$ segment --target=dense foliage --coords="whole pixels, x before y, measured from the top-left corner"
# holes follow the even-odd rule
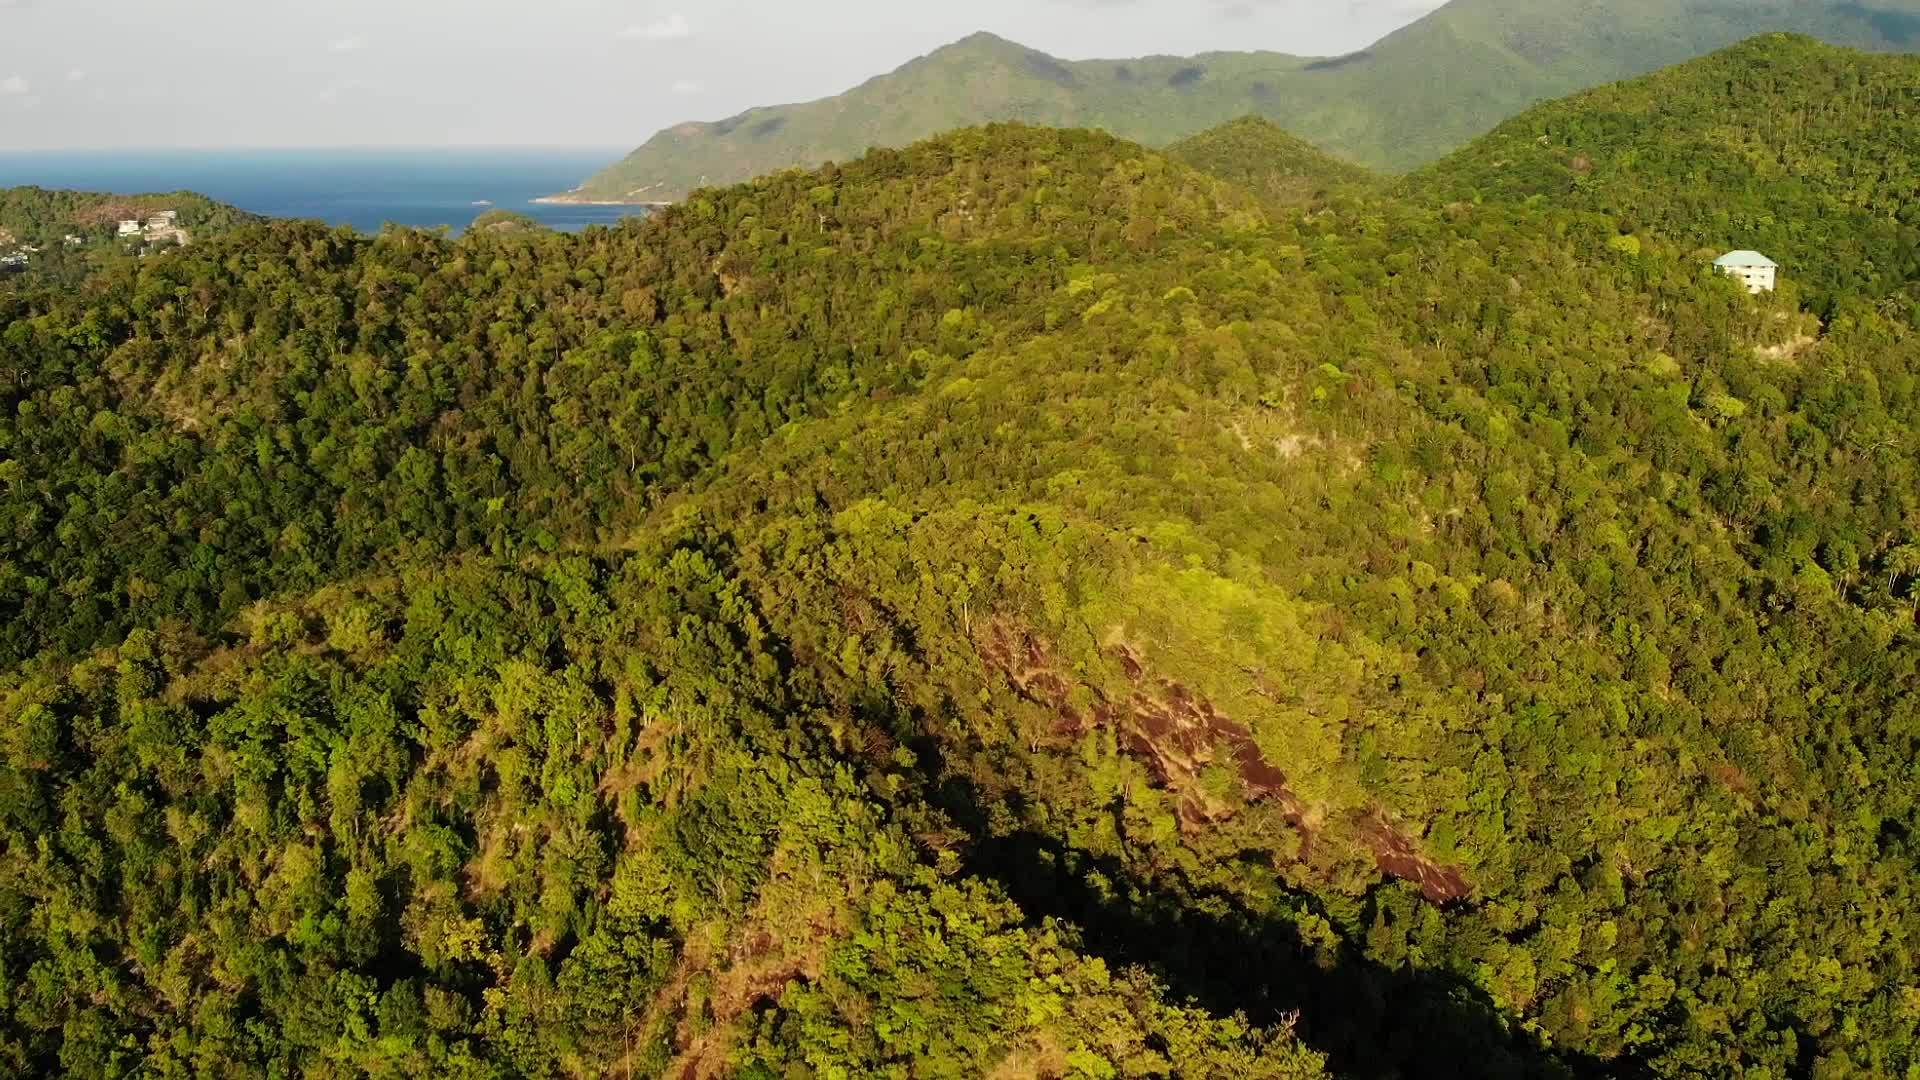
[[[1249,116],[1219,126],[1169,146],[1165,155],[1256,194],[1275,207],[1309,206],[1336,195],[1361,193],[1374,184],[1374,178],[1367,170],[1329,155],[1262,118]]]
[[[1158,148],[1246,114],[1263,116],[1341,157],[1378,168],[1404,170],[1433,161],[1536,102],[1684,61],[1766,31],[1798,32],[1856,48],[1920,51],[1920,0],[1604,0],[1454,0],[1367,48],[1341,57],[1309,58],[1266,52],[1213,52],[1201,56],[1065,61],[985,33],[969,37],[834,97],[801,104],[760,107],[717,122],[675,124],[582,184],[581,197],[649,202],[676,200],[697,187],[737,182],[772,170],[854,158],[874,146],[896,147],[963,125],[1010,121],[1101,129]]]
[[[0,599],[14,615],[0,638],[0,1056],[17,1072],[747,1076],[1898,1075],[1920,1067],[1914,843],[1920,824],[1920,332],[1889,277],[1835,292],[1823,323],[1783,293],[1753,298],[1704,263],[1677,208],[1664,229],[1549,199],[1391,198],[1362,190],[1303,213],[1107,135],[999,126],[715,192],[617,230],[378,235],[272,222],[93,276],[83,289],[0,294]]]

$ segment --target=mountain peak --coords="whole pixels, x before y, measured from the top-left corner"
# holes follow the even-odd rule
[[[931,56],[959,55],[964,56],[999,56],[1028,54],[1038,51],[988,31],[981,30],[935,50]]]
[[[1328,154],[1263,117],[1249,115],[1238,118],[1168,147],[1166,155],[1222,179],[1238,185],[1273,204],[1290,205],[1311,203],[1339,190],[1357,190],[1373,184],[1373,176],[1361,167]]]
[[[984,30],[979,30],[962,38],[955,44],[1013,44],[1010,40],[992,32]]]

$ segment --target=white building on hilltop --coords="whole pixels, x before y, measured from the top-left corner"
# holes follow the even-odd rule
[[[1722,272],[1743,281],[1751,294],[1774,291],[1777,287],[1778,264],[1760,253],[1749,250],[1739,250],[1723,255],[1714,264]]]
[[[140,237],[149,245],[172,243],[185,247],[190,241],[188,232],[179,226],[179,213],[175,210],[165,210],[149,215],[144,222],[137,220],[123,220],[118,223],[118,235],[122,238]]]

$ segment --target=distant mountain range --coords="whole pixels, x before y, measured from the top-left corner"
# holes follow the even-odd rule
[[[853,158],[873,146],[899,146],[955,127],[997,120],[1098,128],[1152,146],[1164,146],[1242,115],[1261,115],[1330,152],[1370,167],[1401,171],[1432,161],[1537,101],[1655,70],[1768,31],[1794,31],[1835,43],[1877,50],[1920,50],[1920,0],[1877,0],[1876,4],[1802,0],[1456,0],[1366,49],[1342,57],[1312,58],[1265,52],[1223,52],[1183,58],[1065,61],[990,34],[975,34],[837,96],[809,103],[755,108],[720,122],[675,124],[567,196],[582,201],[672,201],[698,186],[731,183],[774,170]]]

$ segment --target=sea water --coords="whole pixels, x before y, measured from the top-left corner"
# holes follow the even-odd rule
[[[221,150],[0,151],[0,188],[25,185],[125,194],[189,190],[264,216],[316,219],[373,233],[387,223],[461,231],[478,215],[493,207],[523,213],[557,230],[574,231],[645,212],[643,207],[535,204],[531,200],[571,189],[589,175],[619,158],[624,151],[612,149],[319,149]]]

